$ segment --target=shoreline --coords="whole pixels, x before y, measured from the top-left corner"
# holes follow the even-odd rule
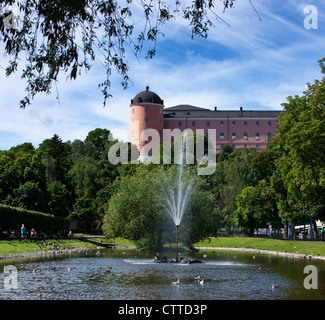
[[[91,248],[87,247],[81,248],[63,249],[59,250],[47,250],[32,252],[26,252],[11,254],[5,255],[1,255],[0,257],[0,261],[8,260],[12,259],[29,258],[33,258],[49,256],[58,256],[71,254],[76,253],[81,253],[98,250],[106,250],[107,248],[108,247],[100,246],[99,246]],[[116,246],[114,250],[117,249],[136,249],[136,247],[134,246]]]
[[[57,250],[51,250],[31,252],[25,252],[13,254],[3,255],[0,256],[0,261],[13,259],[26,258],[32,258],[50,256],[58,256],[71,254],[76,253],[82,253],[97,250],[103,250],[108,248],[101,246],[96,246],[98,247],[90,248],[85,247],[83,248],[77,248]],[[287,252],[275,251],[263,249],[246,248],[232,247],[195,247],[195,249],[200,251],[204,250],[233,251],[250,252],[258,254],[268,254],[280,256],[285,257],[305,259],[325,261],[325,256],[315,256],[307,254],[303,254]],[[116,246],[115,249],[136,249],[136,246]]]
[[[49,256],[56,256],[67,255],[73,253],[79,253],[91,251],[95,250],[99,250],[106,249],[105,247],[99,247],[95,248],[75,248],[71,249],[53,250],[41,251],[31,252],[27,252],[12,254],[4,255],[0,256],[0,261],[13,259],[26,258],[33,258]]]
[[[195,249],[200,250],[218,250],[239,251],[248,252],[266,254],[271,254],[284,257],[299,258],[318,260],[320,260],[325,261],[325,256],[316,256],[305,254],[294,253],[288,252],[274,251],[262,249],[247,248],[229,247],[195,247]]]

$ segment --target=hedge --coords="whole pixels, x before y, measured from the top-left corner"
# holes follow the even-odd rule
[[[69,220],[66,218],[29,210],[3,205],[0,204],[0,226],[4,231],[9,229],[14,230],[20,229],[20,228],[23,223],[28,230],[33,227],[39,232],[56,232],[60,230],[68,230],[69,226]]]

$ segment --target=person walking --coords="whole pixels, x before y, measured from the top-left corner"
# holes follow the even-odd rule
[[[35,238],[36,232],[33,226],[32,229],[30,231],[30,235],[31,239]]]
[[[26,226],[25,228],[24,224],[22,224],[21,231],[21,237],[23,240],[26,236]]]

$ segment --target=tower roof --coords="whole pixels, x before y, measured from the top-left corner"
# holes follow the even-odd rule
[[[132,104],[147,103],[152,103],[159,104],[163,105],[163,100],[155,93],[151,91],[149,91],[149,86],[147,86],[145,91],[143,91],[137,94],[131,101],[131,106]]]

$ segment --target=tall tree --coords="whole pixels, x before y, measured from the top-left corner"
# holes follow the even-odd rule
[[[282,155],[277,163],[287,192],[287,200],[289,205],[293,210],[293,215],[304,217],[305,221],[312,221],[315,227],[315,220],[325,218],[325,117],[325,76],[321,81],[315,80],[314,84],[309,86],[302,96],[288,97],[288,102],[283,104],[285,112],[279,119],[279,132],[276,138],[283,150]],[[325,59],[319,61],[323,75],[325,73]]]

